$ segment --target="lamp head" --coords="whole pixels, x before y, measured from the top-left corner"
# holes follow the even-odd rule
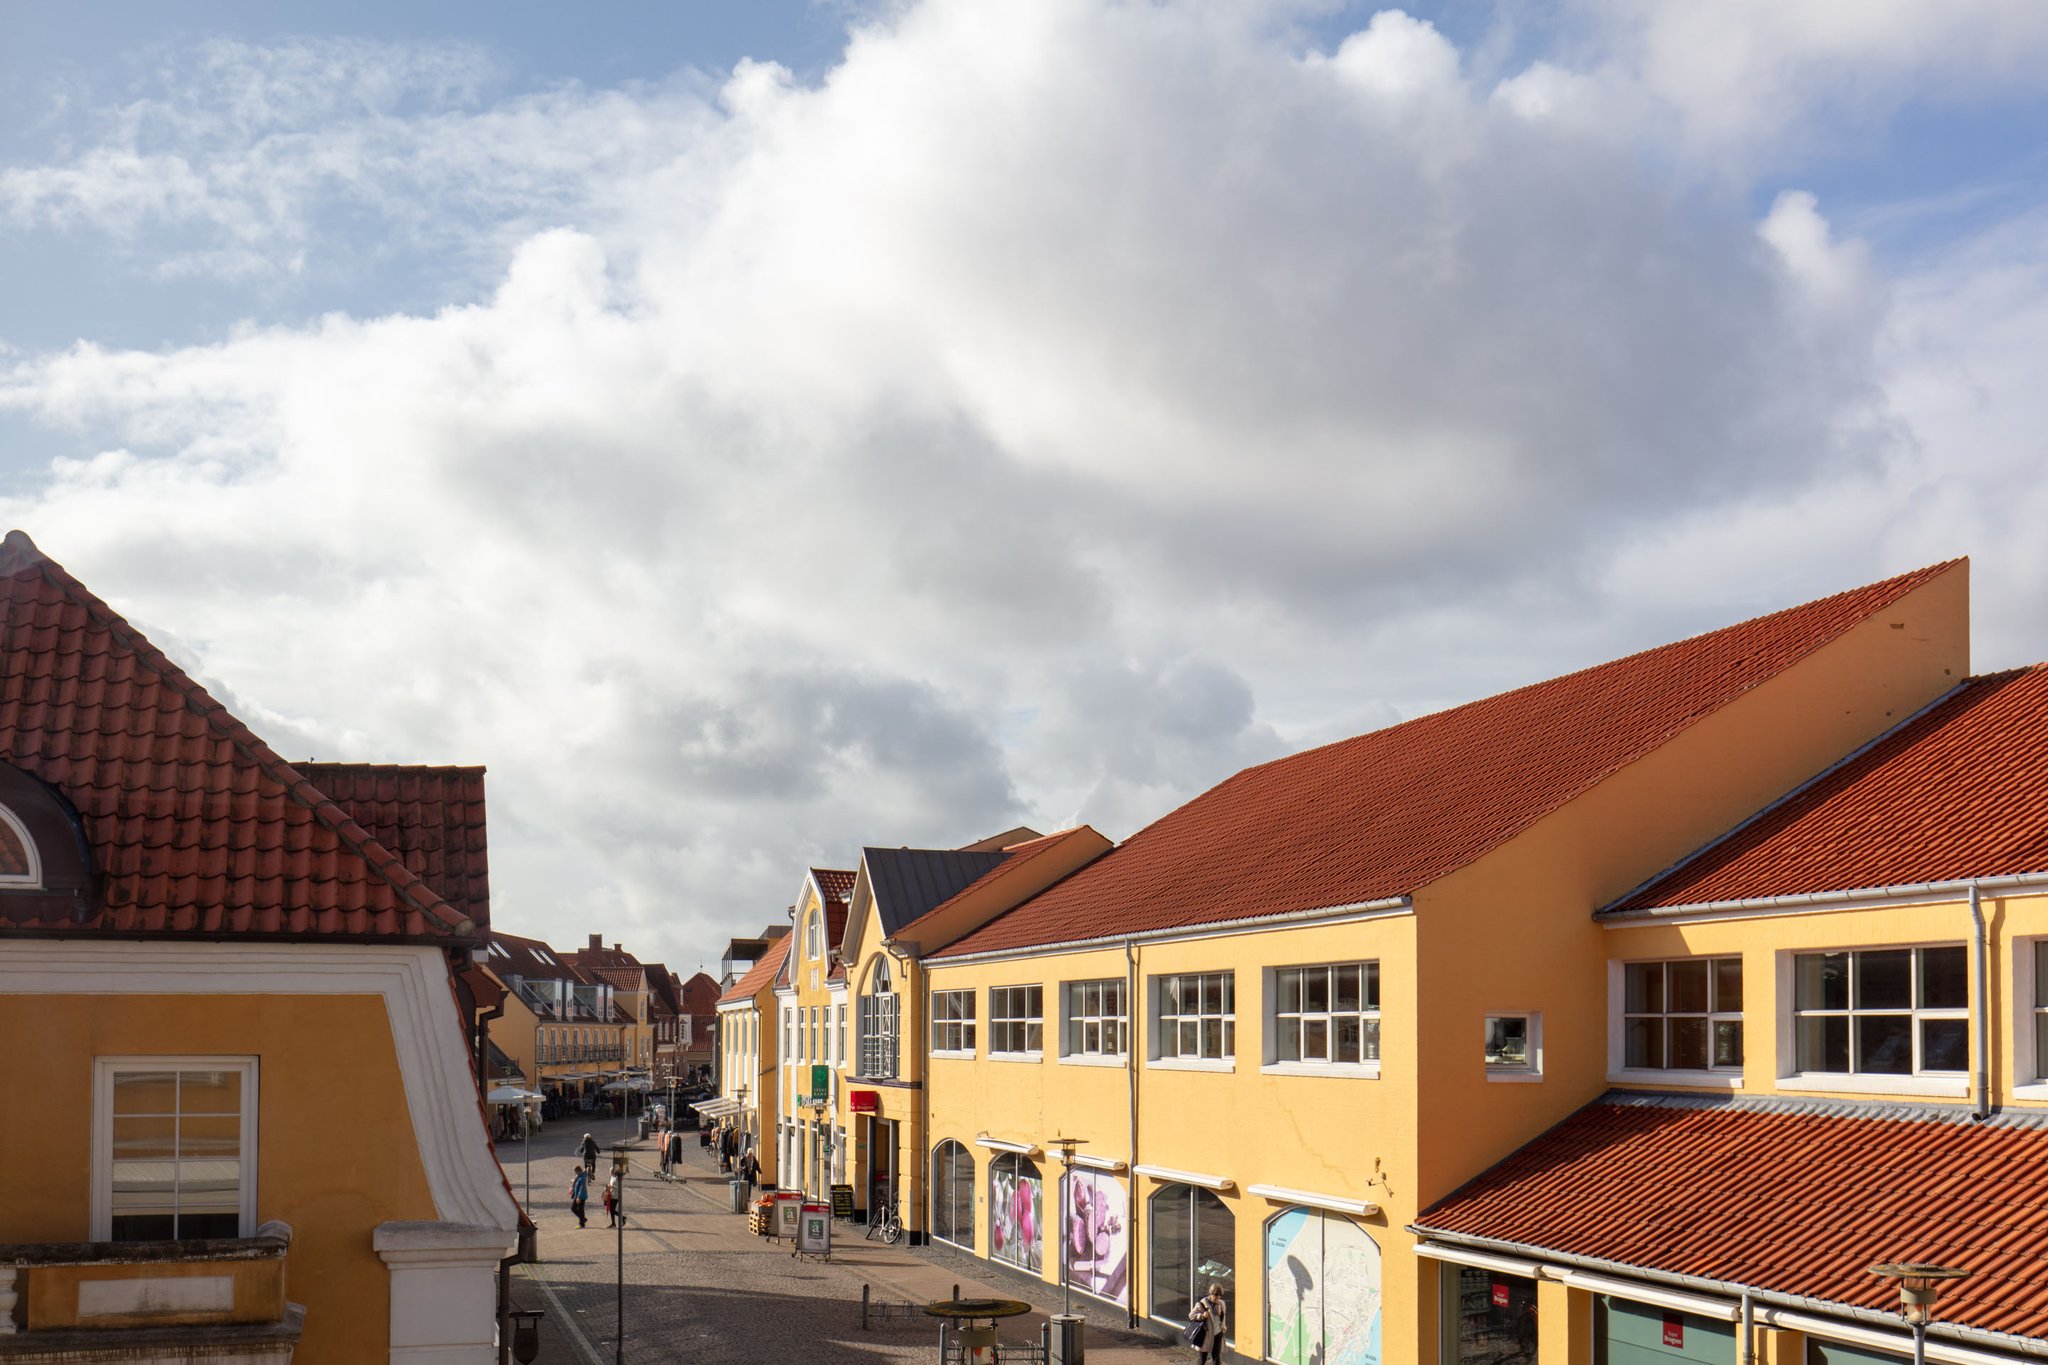
[[[626,1175],[630,1166],[630,1150],[622,1144],[615,1146],[612,1150],[612,1159],[613,1173],[623,1179]]]
[[[522,1365],[528,1365],[537,1358],[539,1349],[538,1322],[545,1315],[542,1310],[530,1310],[512,1309],[509,1314],[516,1322],[511,1345],[514,1358]]]
[[[1869,1266],[1869,1273],[1898,1282],[1901,1299],[1901,1314],[1909,1323],[1924,1324],[1932,1320],[1936,1303],[1944,1283],[1964,1279],[1970,1274],[1969,1270],[1922,1263],[1894,1262]]]

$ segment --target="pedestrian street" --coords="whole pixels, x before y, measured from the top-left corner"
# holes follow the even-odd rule
[[[792,1257],[790,1242],[753,1237],[731,1207],[728,1179],[689,1132],[677,1180],[663,1181],[652,1144],[636,1145],[626,1186],[624,1235],[607,1226],[602,1194],[615,1143],[637,1139],[638,1120],[578,1117],[553,1123],[529,1145],[508,1142],[499,1148],[508,1178],[539,1224],[539,1262],[513,1270],[512,1307],[543,1310],[538,1361],[546,1365],[656,1364],[751,1365],[761,1362],[938,1362],[938,1322],[902,1306],[960,1296],[1027,1300],[1035,1311],[1002,1323],[1003,1342],[1036,1343],[1048,1312],[1060,1311],[1059,1289],[988,1273],[986,1264],[947,1250],[866,1241],[861,1225],[835,1220],[830,1261]],[[1087,1352],[1096,1365],[1170,1365],[1183,1355],[1166,1342],[1128,1332],[1123,1311],[1077,1299],[1074,1311],[1088,1313]],[[587,1130],[603,1147],[590,1188],[587,1228],[579,1228],[567,1202],[577,1146]],[[615,1346],[623,1251],[624,1348]],[[869,1330],[861,1330],[862,1286],[874,1304]]]

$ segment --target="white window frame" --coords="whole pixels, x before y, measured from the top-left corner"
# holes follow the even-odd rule
[[[1128,1060],[1130,1016],[1127,979],[1120,977],[1064,981],[1059,986],[1061,1009],[1059,1053],[1061,1062],[1079,1065],[1124,1066]],[[1113,1048],[1084,1049],[1079,1042],[1082,1029],[1090,1023],[1097,1025],[1101,1037],[1114,1037],[1119,1045]],[[1112,987],[1120,999],[1120,1008],[1112,1014],[1107,1008],[1107,996]],[[1091,1010],[1087,998],[1090,989],[1096,993],[1096,1003]]]
[[[1377,1078],[1380,1073],[1379,1030],[1382,1013],[1379,1001],[1380,973],[1377,959],[1361,959],[1356,961],[1295,964],[1267,968],[1262,970],[1264,1029],[1262,1074],[1324,1075],[1354,1078]],[[1309,1023],[1320,1022],[1326,1032],[1323,1058],[1280,1058],[1281,1033],[1289,1019],[1302,1021],[1304,1037]],[[1361,1056],[1357,1061],[1332,1060],[1328,1055],[1334,1046],[1336,1020],[1352,1017],[1360,1020]],[[1356,968],[1360,974],[1360,1009],[1340,1011],[1334,1009],[1334,980],[1328,974],[1340,968]],[[1306,986],[1310,973],[1324,973],[1326,993],[1322,1010],[1306,1010]],[[1293,974],[1303,977],[1303,1009],[1282,1010],[1285,979]],[[1365,1057],[1368,1020],[1374,1057]],[[1374,1002],[1367,1008],[1365,1002],[1369,992]]]
[[[901,996],[895,988],[894,973],[886,956],[880,956],[872,963],[867,973],[865,986],[856,1001],[857,1013],[856,1030],[859,1052],[856,1075],[879,1080],[896,1078],[900,1067]]]
[[[1746,1006],[1752,997],[1749,961],[1740,953],[1714,953],[1695,958],[1665,957],[1608,961],[1608,1082],[1630,1084],[1679,1085],[1690,1088],[1740,1089],[1744,1084],[1745,1069],[1755,1043]],[[1734,959],[1743,963],[1745,1008],[1737,1011],[1708,1011],[1709,1057],[1711,1062],[1713,1024],[1733,1020],[1743,1022],[1744,1065],[1698,1069],[1628,1067],[1627,1063],[1627,1020],[1638,1015],[1627,1011],[1627,968],[1636,966],[1698,960],[1709,962],[1710,1005],[1712,1002],[1712,963]],[[1701,1017],[1695,1012],[1679,1012],[1678,1017]],[[1663,1016],[1668,1020],[1673,1014],[1667,1009]]]
[[[2036,1031],[2038,1016],[2048,1015],[2048,1006],[2036,1005],[2037,993],[2048,980],[2048,975],[2041,972],[2037,954],[2048,941],[2048,937],[2036,936],[2014,939],[2014,1071],[2012,1092],[2015,1098],[2048,1102],[2048,1057],[2039,1050]]]
[[[11,808],[0,804],[0,819],[18,840],[25,853],[26,871],[14,874],[0,874],[0,886],[12,888],[40,888],[43,884],[43,871],[39,848],[24,824]],[[492,946],[502,953],[503,949],[493,942]]]
[[[1148,978],[1148,992],[1151,1002],[1147,1065],[1151,1068],[1229,1072],[1236,1070],[1236,994],[1234,970],[1200,972],[1164,973]],[[1167,1013],[1167,998],[1169,982],[1193,983],[1199,992],[1195,1012]],[[1200,1038],[1203,1025],[1212,1020],[1219,1022],[1224,1054],[1215,1058],[1203,1056]],[[1217,980],[1229,986],[1229,1007],[1212,1012],[1206,1009],[1206,984]],[[1189,1054],[1180,1053],[1178,1041],[1179,1025],[1191,1021],[1197,1029],[1196,1052]]]
[[[1008,986],[991,986],[988,991],[988,1044],[990,1059],[1040,1061],[1043,1057],[1044,989],[1042,983],[1022,983]],[[1022,1046],[1003,1046],[1007,1042],[1021,1042]]]
[[[132,1071],[171,1070],[234,1071],[241,1075],[239,1237],[253,1237],[257,1222],[258,1160],[258,1058],[250,1055],[178,1056],[113,1055],[93,1058],[93,1095],[90,1132],[91,1174],[89,1201],[90,1237],[97,1242],[112,1241],[112,1121],[113,1083],[115,1074]]]
[[[930,1012],[930,1051],[934,1057],[971,1058],[976,1055],[976,992],[972,989],[936,990],[932,992]]]
[[[1966,996],[1975,988],[1969,956],[1973,950],[1965,943],[1947,940],[1901,944],[1827,945],[1786,949],[1778,952],[1778,1028],[1780,1088],[1838,1093],[1914,1095],[1947,1098],[1964,1098],[1969,1093],[1970,1075],[1966,1061],[1963,1071],[1919,1071],[1920,1023],[1925,1019],[1963,1020],[1968,1025],[1971,1012]],[[1916,999],[1920,980],[1919,952],[1928,948],[1958,948],[1965,950],[1966,1003],[1963,1007],[1897,1009],[1854,1006],[1854,975],[1849,983],[1850,1006],[1842,1010],[1805,1010],[1797,1008],[1797,960],[1801,957],[1847,952],[1853,961],[1860,953],[1909,951],[1915,954],[1911,974]],[[1917,1070],[1909,1073],[1802,1071],[1799,1066],[1798,1027],[1800,1017],[1842,1015],[1850,1021],[1852,1064],[1854,1060],[1854,1021],[1858,1014],[1907,1015]]]
[[[1543,1081],[1544,1061],[1541,1012],[1526,1010],[1496,1010],[1485,1013],[1481,1033],[1481,1055],[1487,1082],[1534,1083]],[[1525,1020],[1528,1062],[1524,1065],[1514,1066],[1484,1063],[1486,1036],[1494,1019],[1517,1019]]]

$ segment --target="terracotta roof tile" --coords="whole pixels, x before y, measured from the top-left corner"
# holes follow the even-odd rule
[[[812,873],[819,883],[821,891],[827,899],[842,902],[850,900],[858,873],[852,870],[811,868]]]
[[[718,999],[720,1005],[749,1000],[763,988],[773,982],[780,970],[794,936],[784,935],[771,944],[762,958],[728,990]]]
[[[1613,773],[1961,562],[1956,560],[1242,771],[1131,837],[1112,852],[940,953],[954,955],[1239,920],[1406,896],[1487,853]]]
[[[1417,1227],[1887,1312],[1896,1306],[1896,1289],[1866,1272],[1871,1263],[1888,1260],[1928,1261],[1970,1269],[1972,1276],[1943,1292],[1940,1318],[1965,1327],[2035,1337],[2048,1336],[2048,1176],[2048,1130],[2032,1119],[1972,1123],[1954,1111],[1893,1106],[1681,1100],[1671,1097],[1611,1095],[1589,1106],[1418,1217]]]
[[[56,788],[78,811],[102,884],[86,918],[47,919],[33,897],[0,897],[0,927],[44,932],[324,938],[337,936],[469,941],[481,929],[408,870],[399,858],[243,725],[128,623],[16,531],[0,545],[0,758]],[[283,855],[264,865],[260,856],[275,849]]]
[[[405,867],[481,928],[489,926],[488,846],[483,767],[357,764],[305,762],[294,766],[380,843],[398,855]]]
[[[2048,872],[2048,664],[1970,680],[1932,707],[1663,876],[1616,902],[1612,910],[1673,906]]]

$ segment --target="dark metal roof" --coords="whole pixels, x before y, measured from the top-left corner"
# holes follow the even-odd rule
[[[863,852],[871,888],[885,936],[895,934],[900,928],[947,900],[1008,857],[1003,851],[974,852],[899,848],[865,848]]]

